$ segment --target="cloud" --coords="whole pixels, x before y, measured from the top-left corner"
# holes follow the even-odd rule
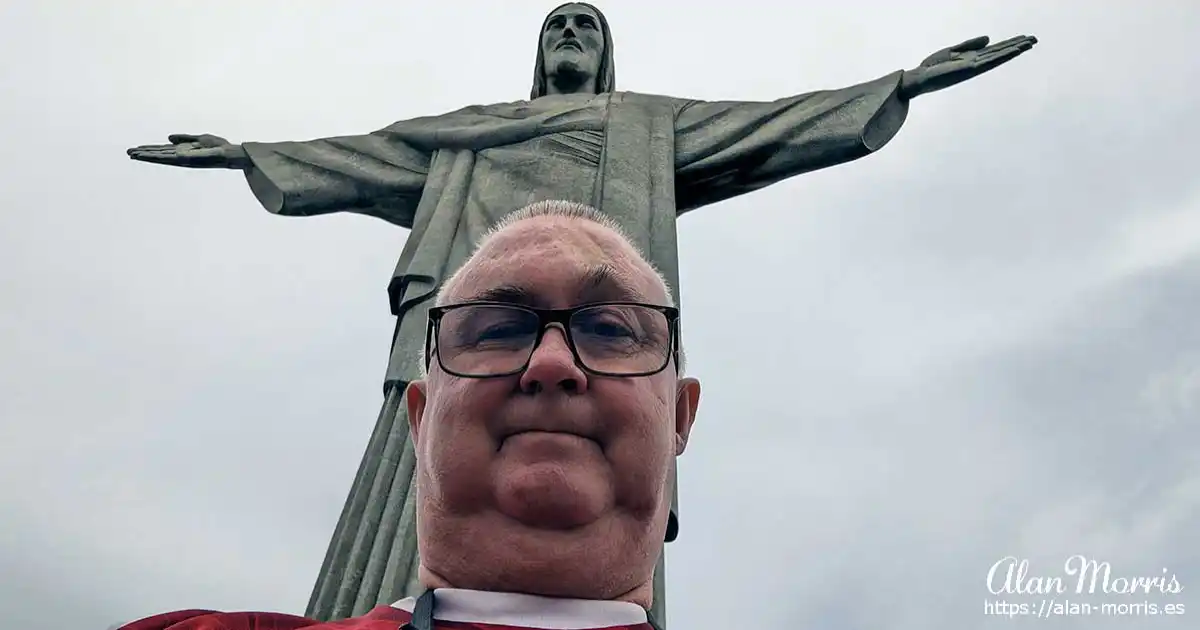
[[[783,601],[756,615],[762,623],[850,628],[992,627],[982,612],[987,567],[1007,555],[1025,558],[1045,573],[1062,575],[1061,564],[1073,553],[1111,562],[1120,575],[1153,577],[1165,566],[1186,583],[1200,568],[1200,554],[1188,535],[1200,522],[1200,466],[1191,447],[1200,436],[1197,416],[1155,417],[1161,408],[1139,397],[1149,374],[1179,374],[1177,365],[1195,365],[1200,331],[1184,322],[1200,298],[1200,256],[1112,283],[1030,331],[1018,342],[968,357],[913,388],[879,401],[866,394],[845,402],[845,412],[817,418],[775,415],[777,434],[752,436],[739,427],[773,421],[751,414],[716,419],[706,413],[694,444],[703,445],[705,432],[721,432],[713,452],[688,453],[683,473],[690,482],[684,506],[720,505],[723,516],[715,526],[684,517],[682,537],[670,557],[675,598],[726,596],[726,601]],[[732,559],[715,581],[705,549],[729,549]],[[675,615],[684,626],[704,619],[685,608]],[[746,609],[734,606],[720,621],[731,624]],[[1186,590],[1178,602],[1196,601]],[[1077,598],[1099,604],[1103,597]],[[1130,620],[1111,619],[1114,628]]]

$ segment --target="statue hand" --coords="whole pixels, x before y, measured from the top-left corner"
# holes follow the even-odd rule
[[[208,134],[197,135],[173,134],[168,137],[169,145],[144,145],[128,149],[127,154],[134,160],[167,165],[194,168],[219,168],[240,169],[248,166],[248,158],[240,145],[235,145],[220,137]]]
[[[936,52],[925,59],[918,68],[904,72],[900,90],[903,97],[910,98],[947,88],[980,75],[1010,61],[1034,46],[1038,40],[1032,36],[1017,36],[989,46],[989,38],[984,36],[974,38]]]

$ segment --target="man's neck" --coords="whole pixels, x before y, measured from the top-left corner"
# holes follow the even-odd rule
[[[579,630],[639,625],[647,623],[646,610],[632,602],[618,601],[553,598],[522,594],[447,588],[437,588],[434,593],[435,599],[434,616],[437,620],[515,627],[538,628],[548,630]],[[416,600],[409,598],[395,603],[393,607],[412,613]]]
[[[522,586],[514,586],[511,574],[505,581],[490,579],[474,584],[474,588],[465,588],[461,586],[462,582],[456,583],[431,570],[421,562],[418,568],[418,576],[421,587],[439,592],[444,590],[458,592],[514,594],[504,589],[515,588],[525,588],[524,592],[516,593],[526,597],[536,597],[543,600],[604,602],[615,602],[633,605],[644,611],[651,609],[654,595],[652,576],[648,576],[645,580],[630,590],[623,593],[602,599],[583,598],[568,592],[550,592],[539,590],[539,585],[527,583]],[[594,579],[588,583],[594,587]],[[561,586],[562,580],[554,582]],[[536,596],[530,593],[541,593]]]

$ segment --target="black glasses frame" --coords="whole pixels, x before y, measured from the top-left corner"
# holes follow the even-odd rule
[[[534,353],[540,345],[548,328],[556,323],[562,330],[577,367],[586,372],[597,376],[625,378],[649,376],[661,372],[674,360],[678,366],[679,309],[672,307],[638,302],[620,301],[591,303],[564,309],[541,309],[511,303],[491,301],[474,301],[430,308],[425,347],[425,367],[427,372],[435,354],[437,358],[439,367],[445,372],[457,377],[481,379],[506,377],[521,373],[527,369]],[[440,348],[436,342],[439,335],[442,319],[447,313],[463,308],[477,306],[503,307],[528,312],[537,316],[539,320],[538,334],[525,361],[519,368],[506,372],[483,376],[461,373],[448,369],[441,357]],[[570,319],[578,312],[602,306],[630,306],[646,308],[662,313],[668,319],[669,335],[669,347],[663,362],[657,369],[634,373],[611,373],[592,369],[583,362],[575,342],[570,326]]]

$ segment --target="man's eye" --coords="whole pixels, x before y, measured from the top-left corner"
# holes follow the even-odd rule
[[[629,327],[622,323],[610,321],[591,320],[591,321],[580,322],[577,327],[582,333],[594,336],[608,338],[622,338],[634,336],[634,331]]]
[[[505,324],[497,324],[489,326],[479,331],[475,336],[477,341],[498,340],[506,340],[529,335],[532,331],[529,326],[518,323],[509,323]]]

